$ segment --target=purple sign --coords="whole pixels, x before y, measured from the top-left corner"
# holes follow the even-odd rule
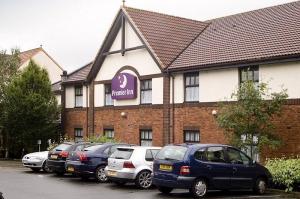
[[[137,96],[137,79],[135,76],[128,73],[118,73],[112,80],[111,92],[112,99],[120,100],[129,99],[135,99]]]

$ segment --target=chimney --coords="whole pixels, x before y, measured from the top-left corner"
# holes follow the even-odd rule
[[[64,82],[67,80],[67,71],[63,71],[63,74],[61,76],[61,81]]]

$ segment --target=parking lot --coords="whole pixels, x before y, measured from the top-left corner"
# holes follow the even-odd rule
[[[154,188],[147,190],[138,190],[135,186],[130,184],[121,187],[111,183],[101,184],[97,183],[93,180],[83,181],[79,178],[68,175],[63,177],[59,177],[53,174],[49,174],[41,172],[37,173],[34,173],[30,170],[22,167],[19,162],[5,161],[0,161],[0,192],[2,192],[5,199],[44,199],[65,198],[80,199],[84,198],[91,199],[107,198],[112,199],[128,198],[132,199],[149,198],[166,198],[170,199],[187,198],[191,198],[187,191],[183,190],[175,190],[169,195],[162,195]],[[227,193],[221,192],[210,192],[206,198],[231,198],[235,199],[242,198],[298,198],[294,195],[287,195],[280,192],[269,191],[266,195],[262,196],[253,195],[250,191],[236,192],[232,191]]]

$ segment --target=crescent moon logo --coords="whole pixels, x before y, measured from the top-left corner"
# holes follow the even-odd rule
[[[123,83],[122,80],[120,80],[120,88],[124,88],[123,89],[126,87],[127,83],[127,79],[126,75],[122,75],[123,79]],[[120,77],[119,75],[119,79],[121,79],[121,75]]]

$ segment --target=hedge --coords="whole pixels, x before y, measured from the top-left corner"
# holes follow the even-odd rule
[[[295,158],[289,158],[291,159],[281,158],[267,159],[265,167],[268,168],[273,177],[273,183],[278,186],[284,186],[286,192],[291,192],[296,185],[300,183],[300,158],[299,157]]]

